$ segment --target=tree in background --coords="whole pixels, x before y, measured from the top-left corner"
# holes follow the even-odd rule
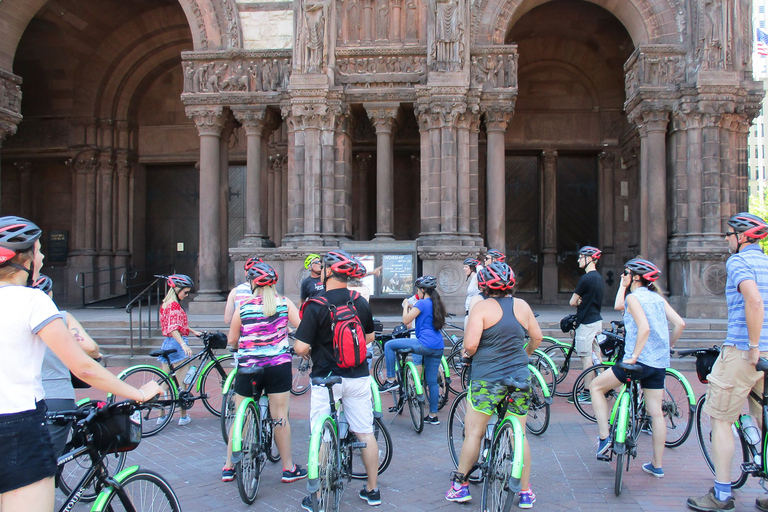
[[[758,196],[749,196],[749,212],[760,217],[765,220],[768,220],[768,193],[767,191],[761,201]],[[760,240],[760,245],[764,252],[768,252],[768,238]]]

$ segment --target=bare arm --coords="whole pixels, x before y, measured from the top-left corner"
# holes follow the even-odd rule
[[[620,282],[615,299],[614,306],[615,311],[624,311],[625,306],[626,290],[631,282],[631,276],[626,275],[622,274],[620,278]]]
[[[635,364],[647,341],[650,333],[650,328],[645,313],[636,297],[630,295],[627,299],[627,305],[628,311],[632,316],[638,328],[636,341],[633,354],[632,354],[623,361],[629,364]]]
[[[293,347],[296,354],[303,357],[308,357],[311,352],[311,346],[304,342],[297,339],[294,343]],[[367,342],[367,335],[366,340]]]
[[[478,347],[483,330],[483,325],[485,310],[482,303],[473,308],[469,315],[465,332],[464,342],[464,350],[467,356],[470,357],[474,355]]]
[[[76,341],[86,354],[95,360],[101,356],[99,346],[87,333],[83,327],[71,314],[67,312],[67,326]]]
[[[227,338],[228,340],[228,344],[232,349],[237,349],[239,345],[239,341],[241,330],[241,318],[238,310],[233,316],[230,323],[230,327]]]
[[[746,321],[749,340],[749,360],[751,364],[756,364],[759,358],[759,344],[762,326],[764,319],[764,305],[756,283],[754,280],[744,280],[739,285],[739,292],[744,296]]]
[[[410,306],[405,300],[404,302],[405,304],[403,308],[402,322],[407,325],[411,323],[420,313],[420,309]]]
[[[288,310],[288,318],[289,322],[292,326],[296,328],[299,324],[301,320],[299,314],[298,308],[295,305],[290,299],[286,297],[285,299],[287,304]]]
[[[579,297],[575,292],[570,299],[569,304],[570,306],[577,307],[580,303],[582,299],[580,295]]]
[[[516,318],[522,319],[521,325],[527,330],[529,337],[529,341],[526,347],[526,353],[530,356],[534,350],[540,346],[543,336],[541,329],[535,316],[529,304],[523,300],[519,299],[514,299],[514,309]]]
[[[670,338],[670,348],[673,348],[677,341],[680,337],[686,325],[685,322],[675,310],[665,301],[665,311],[668,321],[673,325],[673,329]]]
[[[229,293],[225,308],[224,315],[224,322],[228,324],[231,323],[232,318],[234,314],[235,308],[235,300],[236,290],[234,287]]]

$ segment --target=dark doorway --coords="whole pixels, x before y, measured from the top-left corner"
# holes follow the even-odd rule
[[[516,281],[515,290],[519,292],[539,292],[540,285],[538,256],[539,252],[540,199],[538,161],[538,156],[507,156],[505,174],[506,249],[507,261],[515,273]]]

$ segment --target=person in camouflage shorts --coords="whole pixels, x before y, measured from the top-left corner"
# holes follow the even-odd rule
[[[473,409],[489,416],[493,414],[497,406],[507,394],[507,387],[497,382],[491,382],[484,380],[471,380],[467,397]],[[531,402],[531,394],[530,389],[525,392],[518,391],[509,394],[508,399],[507,411],[516,416],[526,416]],[[528,379],[530,382],[530,373]]]

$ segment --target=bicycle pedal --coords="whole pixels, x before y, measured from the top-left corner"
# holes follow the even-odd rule
[[[349,443],[349,447],[354,449],[355,448],[359,448],[361,449],[366,447],[367,445],[367,443],[358,441],[359,442],[353,442]]]
[[[397,406],[392,406],[388,408],[388,412],[394,413],[399,411],[399,410]]]

